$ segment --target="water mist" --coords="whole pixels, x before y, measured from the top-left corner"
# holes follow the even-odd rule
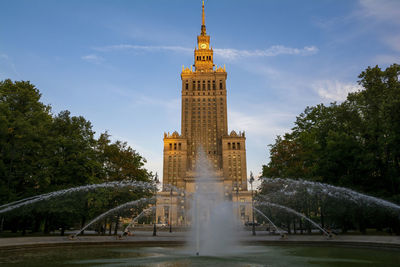
[[[238,238],[237,231],[238,221],[233,211],[233,202],[225,199],[225,194],[223,181],[217,177],[215,171],[213,171],[204,153],[200,151],[197,156],[196,173],[196,190],[194,194],[191,207],[192,227],[189,244],[194,251],[196,255],[218,255],[230,253],[238,243]]]

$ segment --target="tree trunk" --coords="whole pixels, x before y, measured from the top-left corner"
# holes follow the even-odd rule
[[[114,235],[117,235],[119,223],[119,215],[117,215],[115,223],[115,226]]]
[[[39,217],[36,216],[34,220],[33,228],[32,229],[32,233],[40,232],[39,231],[41,221]]]
[[[320,208],[321,222],[321,227],[324,228],[325,228],[324,216],[324,212],[323,211],[322,204]]]
[[[296,234],[297,233],[296,224],[296,219],[297,218],[293,217],[293,233]]]
[[[85,226],[86,222],[86,217],[84,216],[82,216],[81,221],[81,229]],[[81,235],[84,235],[84,229],[81,233]]]
[[[107,220],[104,220],[104,223],[102,229],[102,235],[105,235],[106,231]]]
[[[43,229],[44,234],[49,234],[50,230],[49,232],[49,218],[47,215],[45,218],[44,227],[44,231]]]
[[[308,221],[306,221],[306,226],[308,234],[311,234],[312,230],[311,232],[311,223]],[[308,206],[307,209],[306,217],[310,218],[310,214]]]
[[[301,234],[303,234],[303,229],[302,218],[299,219],[300,235]]]

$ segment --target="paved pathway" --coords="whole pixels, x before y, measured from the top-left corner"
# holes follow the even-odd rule
[[[146,245],[154,245],[173,244],[177,245],[184,244],[188,239],[186,232],[157,232],[157,236],[152,236],[152,232],[146,231],[141,232],[135,232],[133,236],[129,236],[119,239],[114,236],[89,236],[91,235],[80,236],[76,239],[71,240],[66,236],[21,237],[4,238],[0,238],[0,250],[27,248],[57,246],[92,245],[110,245],[128,243]],[[278,235],[269,235],[264,232],[258,232],[256,236],[252,236],[250,232],[239,232],[239,241],[247,243],[257,243],[283,245],[289,244],[294,245],[298,244],[319,245],[330,245],[361,246],[387,247],[400,249],[400,236],[374,236],[352,235],[339,235],[329,239],[322,235],[292,235],[282,238]]]

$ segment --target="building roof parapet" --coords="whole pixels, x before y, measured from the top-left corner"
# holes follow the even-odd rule
[[[245,138],[245,131],[239,131],[237,134],[237,132],[233,130],[227,135],[223,136],[223,138]]]
[[[182,135],[181,135],[176,131],[174,131],[171,135],[170,132],[166,133],[165,131],[164,133],[164,139],[184,139],[186,138]]]
[[[217,64],[215,67],[215,72],[226,72],[226,68],[225,63],[222,69],[222,67],[221,67],[218,68]]]
[[[182,69],[182,74],[189,74],[193,73],[192,64],[189,69],[189,67],[185,68],[183,64]]]
[[[214,74],[218,76],[227,76],[227,73],[221,68],[218,69],[218,72],[215,68],[211,69],[193,70],[188,69],[190,68],[185,68],[184,71],[181,72],[181,77],[183,80],[183,77],[192,77],[193,75],[198,76],[196,75],[210,74]]]

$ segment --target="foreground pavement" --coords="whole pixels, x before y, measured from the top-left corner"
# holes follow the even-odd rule
[[[104,245],[117,245],[126,244],[154,246],[155,245],[184,245],[188,240],[188,232],[157,232],[157,236],[153,236],[151,231],[136,231],[134,235],[121,238],[114,236],[90,236],[92,235],[79,236],[72,240],[67,236],[22,237],[0,238],[0,250],[8,250],[32,248],[60,246]],[[251,232],[243,231],[238,233],[238,238],[242,243],[251,244],[280,245],[311,245],[365,247],[374,247],[400,249],[400,236],[375,236],[353,235],[339,235],[331,238],[321,235],[290,235],[282,237],[278,235],[270,235],[263,232],[257,232],[257,236],[252,236]]]

